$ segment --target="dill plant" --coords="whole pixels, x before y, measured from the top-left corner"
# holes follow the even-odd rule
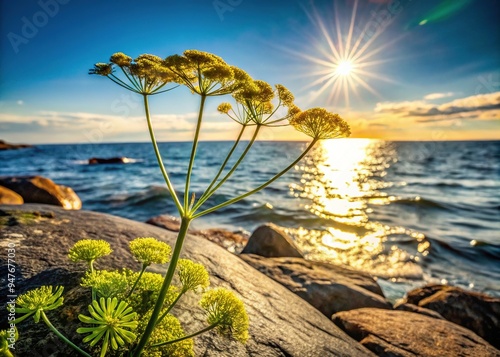
[[[192,338],[213,329],[242,343],[248,340],[248,317],[243,303],[233,292],[223,288],[208,289],[210,276],[203,266],[187,259],[180,259],[183,244],[191,222],[195,219],[239,201],[265,188],[295,166],[319,140],[350,136],[349,126],[341,117],[322,108],[314,108],[303,111],[294,104],[294,95],[281,84],[273,86],[261,80],[255,80],[243,70],[228,64],[221,58],[213,54],[195,50],[187,50],[181,55],[174,55],[164,58],[149,54],[143,54],[134,59],[122,53],[113,54],[108,63],[96,63],[88,73],[106,77],[121,87],[142,96],[146,121],[155,156],[169,192],[181,219],[181,226],[173,249],[165,243],[151,237],[137,238],[130,242],[130,251],[141,267],[138,273],[128,270],[115,271],[95,270],[94,261],[113,252],[108,243],[102,240],[80,240],[69,250],[69,258],[76,262],[86,262],[88,269],[80,285],[92,289],[92,300],[88,307],[89,316],[81,314],[78,319],[86,325],[77,329],[77,333],[88,334],[82,341],[88,343],[93,355],[140,356],[194,356]],[[157,143],[148,100],[149,96],[165,93],[183,85],[200,98],[198,114],[182,196],[178,192],[171,181]],[[290,125],[312,138],[307,147],[295,160],[264,182],[252,189],[208,208],[207,202],[221,186],[227,182],[243,161],[264,128]],[[241,126],[238,134],[217,172],[203,193],[198,197],[190,190],[192,174],[202,126],[205,105],[208,98],[230,95],[233,103],[222,102],[217,110]],[[62,287],[40,287],[19,297],[16,313],[25,314],[17,319],[16,324],[32,315],[36,323],[41,318],[54,333],[82,356],[91,356],[90,352],[85,351],[69,340],[51,324],[45,312],[59,307],[63,302]],[[200,330],[186,334],[179,320],[169,312],[188,290],[201,294],[200,305],[206,312],[207,326]],[[164,276],[146,271],[149,265],[170,263]],[[241,139],[244,133],[251,131],[251,139],[244,144]],[[233,157],[239,145],[245,146],[237,158]],[[177,271],[179,286],[171,284]]]

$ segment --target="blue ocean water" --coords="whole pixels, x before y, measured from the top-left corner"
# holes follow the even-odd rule
[[[262,223],[271,222],[285,227],[309,259],[344,265],[374,274],[390,299],[402,297],[405,291],[428,282],[447,283],[500,296],[500,142],[393,142],[364,139],[327,140],[319,144],[293,169],[266,189],[237,203],[196,220],[195,228],[219,227],[250,232]],[[161,214],[177,214],[166,188],[150,143],[124,143],[118,144],[44,145],[28,149],[0,152],[0,175],[41,175],[73,188],[82,200],[84,209],[109,213],[140,221]],[[305,147],[307,143],[291,142],[257,142],[233,176],[203,207],[208,208],[256,187],[293,161]],[[201,195],[217,171],[232,143],[226,142],[202,142],[199,146],[191,187],[197,198]],[[183,187],[191,143],[161,143],[159,146],[176,189]],[[127,164],[88,165],[87,160],[92,157],[111,157],[124,156],[133,159]]]

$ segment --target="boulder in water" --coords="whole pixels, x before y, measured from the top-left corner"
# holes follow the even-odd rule
[[[82,206],[82,202],[75,192],[69,187],[58,185],[51,180],[47,178],[39,176],[21,176],[19,177],[0,177],[0,185],[1,185],[13,191],[22,197],[25,203],[42,203],[60,206],[69,210],[79,210]]]
[[[131,161],[129,158],[125,157],[102,158],[97,158],[95,157],[89,159],[88,162],[89,165],[98,164],[121,164],[130,163]]]
[[[20,195],[13,191],[3,186],[0,186],[0,204],[4,204],[19,205],[24,203],[23,199]]]
[[[303,258],[303,256],[299,249],[295,244],[291,237],[286,234],[280,227],[272,223],[268,223],[257,228],[250,237],[247,244],[241,253],[244,254],[254,254],[265,257],[298,257]]]

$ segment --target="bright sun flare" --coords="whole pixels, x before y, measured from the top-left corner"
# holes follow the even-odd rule
[[[336,65],[335,74],[343,76],[347,76],[350,75],[353,69],[353,64],[352,62],[347,60],[342,60],[344,61],[341,61]]]

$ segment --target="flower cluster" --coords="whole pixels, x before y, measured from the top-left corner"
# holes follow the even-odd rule
[[[203,296],[200,302],[201,307],[207,312],[207,322],[211,325],[215,325],[218,331],[223,334],[228,334],[240,342],[245,343],[248,339],[249,320],[243,304],[241,300],[237,298],[233,292],[223,288],[215,288],[215,289],[207,291]]]
[[[188,259],[180,259],[177,266],[179,278],[182,286],[182,291],[186,292],[189,290],[195,290],[199,288],[203,289],[208,287],[210,283],[209,279],[209,275],[205,267],[201,264],[195,263]]]
[[[167,263],[170,259],[171,251],[171,247],[167,244],[156,239],[151,237],[146,237],[142,238],[137,238],[133,240],[129,243],[130,251],[134,256],[137,261],[141,262],[144,266],[148,266],[154,263],[159,264],[163,264]]]
[[[81,281],[81,286],[91,288],[95,290],[99,297],[104,297],[104,298],[121,296],[126,293],[129,288],[129,280],[126,275],[116,271],[98,270],[100,271],[87,272]]]
[[[83,239],[74,244],[74,245],[69,251],[69,257],[73,262],[84,261],[88,263],[91,263],[97,259],[104,256],[109,255],[112,251],[108,242],[101,240]]]
[[[178,55],[169,56],[165,59],[165,63],[168,68],[177,75],[180,80],[179,83],[186,85],[193,92],[205,96],[214,96],[228,94],[232,93],[251,81],[251,77],[244,71],[234,66],[230,66],[221,58],[213,54],[196,50],[186,50],[182,56]]]
[[[16,324],[33,315],[34,321],[38,323],[43,312],[53,310],[57,308],[63,304],[64,298],[61,296],[63,292],[64,288],[60,286],[53,291],[53,286],[43,286],[39,288],[31,290],[17,298],[16,303],[17,307],[15,309],[16,313],[25,314],[13,321]]]
[[[323,108],[312,108],[294,115],[290,122],[293,127],[316,140],[321,139],[329,139],[342,137],[346,137],[350,135],[350,130],[349,126],[338,114],[334,114],[329,112]]]
[[[82,340],[86,343],[89,342],[90,346],[94,346],[103,338],[100,357],[105,356],[109,345],[114,351],[126,343],[131,343],[136,339],[136,335],[132,331],[136,329],[138,325],[136,319],[137,315],[127,303],[123,301],[119,302],[117,298],[100,298],[99,302],[95,299],[88,307],[91,317],[81,314],[78,316],[80,321],[95,326],[78,328],[77,332],[82,334],[91,333]]]

